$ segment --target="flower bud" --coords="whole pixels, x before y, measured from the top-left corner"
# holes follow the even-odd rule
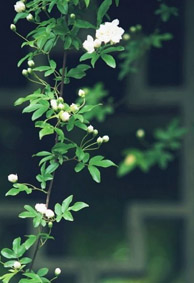
[[[74,112],[78,111],[79,109],[78,105],[73,103],[70,105],[70,108],[73,113]]]
[[[25,69],[22,70],[22,75],[27,76],[28,75],[28,71]]]
[[[12,24],[11,23],[10,28],[12,31],[16,31],[16,25]]]
[[[95,128],[91,125],[87,127],[87,131],[88,133],[92,133],[94,129]]]
[[[134,33],[135,31],[136,33],[136,27],[135,26],[131,26],[130,28],[130,32]]]
[[[21,263],[19,261],[15,261],[13,266],[15,270],[16,269],[20,269],[21,267]]]
[[[136,24],[136,29],[139,31],[143,30],[142,29],[142,25],[138,24],[137,26]]]
[[[49,218],[49,219],[54,217],[55,216],[54,212],[50,209],[47,209],[44,214],[45,214],[46,217]]]
[[[18,180],[18,175],[16,174],[12,174],[8,175],[8,181],[12,183],[16,183]]]
[[[93,134],[96,136],[98,134],[98,130],[96,129],[94,129]]]
[[[33,15],[31,13],[27,15],[26,19],[29,21],[33,21],[34,19]]]
[[[102,137],[103,141],[104,142],[108,142],[109,140],[109,136],[107,135],[105,135]]]
[[[136,136],[139,138],[143,138],[145,135],[145,131],[142,129],[138,129],[136,132]]]
[[[98,39],[95,39],[94,42],[94,46],[95,48],[99,48],[100,47],[102,42]]]
[[[32,68],[28,68],[27,70],[28,74],[31,74],[32,72]]]
[[[57,108],[60,110],[63,110],[64,108],[64,104],[63,103],[59,103]]]
[[[58,109],[57,100],[53,99],[50,100],[50,104],[52,108],[52,109],[56,111]]]
[[[84,90],[83,89],[79,89],[78,94],[78,96],[83,97],[85,97],[85,93],[86,94]]]
[[[64,99],[61,97],[59,97],[58,100],[60,102],[64,102]]]
[[[97,139],[97,143],[100,144],[104,143],[103,142],[103,141],[102,137],[98,137]]]
[[[53,227],[53,222],[48,222],[48,227],[51,228]]]
[[[70,16],[71,19],[75,19],[76,17],[77,16],[73,13],[71,13]]]
[[[55,275],[57,276],[61,274],[61,269],[60,268],[56,268],[55,271]]]
[[[136,164],[136,156],[133,154],[131,153],[127,155],[124,161],[124,164],[128,166],[133,165],[135,162]]]
[[[34,67],[35,66],[35,62],[32,60],[28,60],[27,64],[28,64],[29,67]]]
[[[65,111],[66,112],[61,111],[59,114],[59,118],[64,122],[67,122],[69,120],[70,116],[70,114],[69,113]]]
[[[130,35],[127,33],[126,32],[123,36],[123,39],[127,41],[128,40],[130,39]]]
[[[15,5],[14,4],[14,8],[17,13],[24,12],[26,8],[25,4],[21,1],[17,1]]]

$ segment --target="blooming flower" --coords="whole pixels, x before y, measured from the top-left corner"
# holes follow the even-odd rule
[[[8,175],[8,181],[12,183],[14,183],[18,181],[18,175],[16,174],[12,174]]]
[[[54,213],[51,209],[47,209],[45,213],[44,213],[47,218],[52,218],[56,215]]]
[[[24,3],[21,1],[17,1],[15,5],[14,6],[16,12],[19,13],[25,11],[26,7]]]
[[[14,269],[20,269],[21,267],[21,263],[19,261],[15,261],[13,265]]]
[[[44,214],[46,213],[47,209],[46,204],[41,203],[37,203],[35,206],[35,208],[39,213]]]
[[[105,44],[110,42],[111,43],[116,44],[114,43],[119,43],[122,38],[124,31],[121,27],[118,27],[119,23],[119,21],[120,20],[116,19],[111,22],[107,22],[103,24],[101,24],[99,29],[96,32],[96,38],[102,42],[106,43]]]
[[[89,53],[93,53],[95,50],[95,45],[94,41],[95,42],[92,36],[88,35],[87,38],[88,39],[83,42],[83,48],[86,49],[87,52]]]
[[[65,122],[69,120],[70,116],[71,115],[67,112],[65,111],[63,112],[64,111],[60,112],[59,116],[62,121]]]

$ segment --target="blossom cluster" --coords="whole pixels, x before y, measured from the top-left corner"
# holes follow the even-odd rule
[[[41,203],[37,203],[35,206],[36,211],[37,211],[48,218],[49,219],[54,217],[55,216],[54,212],[50,209],[47,208],[45,204]]]
[[[99,29],[96,30],[95,39],[92,36],[88,35],[86,40],[83,43],[83,48],[89,53],[93,53],[95,50],[95,48],[99,48],[103,42],[105,44],[109,43],[114,44],[119,43],[122,38],[124,31],[121,27],[117,26],[119,25],[119,21],[120,20],[116,19],[111,22],[105,22],[105,23],[100,25]]]

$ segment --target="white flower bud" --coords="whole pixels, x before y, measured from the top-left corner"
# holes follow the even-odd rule
[[[78,96],[83,97],[85,97],[85,93],[86,94],[84,90],[83,89],[79,89],[78,94]]]
[[[58,109],[57,100],[53,99],[50,100],[50,104],[52,108],[52,109],[56,111]]]
[[[16,31],[16,25],[12,24],[11,23],[10,28],[12,31]]]
[[[60,268],[56,268],[55,271],[55,275],[57,276],[61,274],[61,269]]]
[[[136,27],[135,26],[131,26],[130,28],[130,32],[134,33],[135,31],[136,33]]]
[[[59,97],[58,100],[60,102],[64,102],[64,99],[61,97]]]
[[[47,209],[45,213],[45,216],[50,219],[51,218],[52,218],[56,215],[54,213],[51,209]]]
[[[108,142],[109,140],[109,136],[107,135],[105,135],[102,137],[103,141],[104,142]]]
[[[69,120],[70,116],[70,114],[69,113],[65,111],[66,112],[60,112],[59,117],[63,122],[67,122]]]
[[[139,138],[143,138],[145,135],[145,131],[142,129],[138,129],[136,132],[136,136]]]
[[[23,75],[26,76],[28,75],[28,71],[25,69],[23,69],[22,72]]]
[[[15,270],[16,269],[20,269],[21,267],[21,263],[19,261],[15,261],[13,266]]]
[[[37,203],[35,206],[35,208],[39,213],[44,214],[45,214],[45,213],[47,210],[46,204],[41,203]]]
[[[14,6],[15,11],[18,13],[25,11],[26,7],[24,3],[21,1],[17,1],[15,5]]]
[[[48,225],[49,228],[52,228],[53,226],[53,222],[49,222]]]
[[[70,108],[73,113],[74,112],[78,111],[79,109],[78,105],[73,103],[70,105]]]
[[[92,133],[94,131],[94,127],[91,125],[87,127],[87,131],[88,133]]]
[[[25,18],[29,21],[33,21],[34,18],[32,14],[30,13],[31,14],[27,14],[29,15]]]
[[[63,103],[59,103],[57,108],[60,110],[63,110],[64,108],[64,104]]]
[[[100,47],[102,43],[99,39],[95,39],[94,42],[94,46],[95,48],[99,48]]]
[[[16,174],[12,174],[8,175],[8,181],[12,183],[14,183],[18,181],[18,175]]]
[[[30,75],[32,72],[32,68],[28,68],[27,71]]]
[[[127,33],[126,32],[123,36],[123,39],[127,41],[128,40],[130,39],[130,35]]]
[[[96,129],[94,129],[93,134],[96,135],[98,134],[98,130]]]
[[[98,137],[97,140],[98,145],[99,144],[103,143],[103,138],[102,137]]]
[[[29,67],[34,67],[35,66],[35,62],[32,60],[28,60],[27,64],[28,64]]]
[[[75,19],[76,17],[74,13],[71,13],[70,16],[71,19]]]

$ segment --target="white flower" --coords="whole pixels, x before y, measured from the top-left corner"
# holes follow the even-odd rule
[[[103,141],[104,142],[108,142],[109,140],[109,136],[107,135],[105,135],[102,137]]]
[[[78,94],[78,96],[83,97],[85,97],[86,92],[82,89],[79,89]]]
[[[58,109],[57,100],[53,99],[51,99],[50,102],[52,109],[56,111]]]
[[[91,125],[87,127],[87,131],[88,133],[92,133],[94,131],[94,127]]]
[[[73,103],[70,105],[70,108],[73,113],[74,112],[78,111],[79,109],[78,105]]]
[[[24,3],[21,1],[17,1],[15,5],[14,6],[16,12],[19,13],[25,11],[26,7]]]
[[[94,46],[95,48],[99,48],[100,47],[102,42],[98,39],[95,39],[94,42]]]
[[[8,175],[8,181],[12,183],[14,183],[18,181],[18,175],[16,174],[12,174]]]
[[[98,137],[97,140],[98,145],[99,144],[103,143],[103,138],[102,137]]]
[[[88,35],[87,38],[88,39],[83,42],[83,48],[89,53],[93,53],[95,50],[94,46],[95,48],[95,43],[93,42],[95,42],[92,36]]]
[[[65,111],[66,112],[60,112],[59,116],[62,121],[65,122],[69,120],[70,116],[70,114],[69,113]]]
[[[20,269],[21,267],[21,263],[19,261],[15,261],[13,266],[15,270],[16,269]]]
[[[54,213],[51,209],[47,209],[45,213],[44,213],[47,218],[52,218],[56,215]]]
[[[61,274],[61,269],[60,268],[56,268],[55,271],[55,275],[57,276]]]
[[[35,206],[35,208],[39,213],[44,214],[45,214],[45,213],[47,210],[46,204],[41,203],[37,203]]]
[[[119,23],[119,21],[120,20],[116,19],[111,22],[107,22],[103,24],[101,24],[99,29],[96,32],[96,38],[102,42],[106,43],[105,44],[110,42],[111,43],[119,43],[122,38],[124,31],[121,27],[118,27]]]

